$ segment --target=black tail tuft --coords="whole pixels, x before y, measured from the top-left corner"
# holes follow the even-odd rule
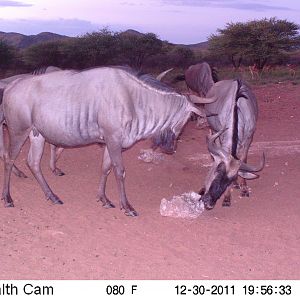
[[[3,99],[4,89],[1,89],[0,87],[0,106],[2,103]]]

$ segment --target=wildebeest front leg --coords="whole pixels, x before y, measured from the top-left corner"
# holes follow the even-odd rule
[[[4,151],[4,178],[3,189],[2,198],[4,201],[5,207],[12,207],[14,206],[13,201],[10,194],[10,180],[11,172],[13,168],[14,162],[18,155],[24,143],[28,136],[28,131],[27,133],[26,131],[21,134],[13,134],[10,136],[9,147],[8,152]]]
[[[62,176],[66,174],[60,169],[56,166],[57,161],[59,157],[63,151],[65,149],[58,147],[57,147],[54,145],[50,144],[50,169],[52,170],[53,174],[57,176]]]
[[[101,201],[103,205],[103,207],[108,208],[113,208],[115,207],[113,203],[107,198],[105,191],[106,186],[107,178],[111,171],[112,165],[110,157],[108,151],[107,147],[105,147],[102,163],[102,172],[100,180],[98,196],[99,201]]]
[[[45,140],[41,134],[34,136],[32,132],[31,132],[29,136],[30,138],[30,148],[29,150],[27,162],[35,178],[36,178],[42,189],[45,194],[46,198],[50,200],[55,204],[63,204],[63,203],[59,198],[59,197],[54,194],[45,180],[40,167],[40,162],[43,152],[43,151]]]
[[[229,185],[226,190],[224,196],[222,205],[223,207],[227,207],[231,206],[231,185]]]
[[[125,214],[128,216],[137,216],[138,214],[130,204],[127,199],[125,191],[125,187],[124,183],[125,179],[125,170],[123,165],[122,156],[122,149],[121,145],[117,144],[116,142],[112,143],[111,142],[107,142],[107,144],[109,155],[111,159],[118,188],[120,195],[120,208],[125,210]]]

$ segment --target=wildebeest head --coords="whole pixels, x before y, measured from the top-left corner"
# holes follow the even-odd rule
[[[226,129],[208,137],[207,138],[208,149],[212,156],[214,160],[213,165],[209,173],[205,190],[203,194],[202,199],[204,203],[206,209],[212,209],[215,205],[217,201],[231,184],[237,179],[238,175],[246,179],[254,179],[260,176],[255,173],[260,171],[264,168],[265,162],[265,158],[264,153],[260,165],[257,167],[253,167],[248,165],[225,151],[218,145],[217,145],[215,141]]]
[[[152,142],[153,142],[152,148],[155,149],[158,147],[160,147],[163,152],[170,154],[174,153],[176,149],[176,144],[177,138],[174,132],[170,129],[165,129],[158,135],[152,138]]]

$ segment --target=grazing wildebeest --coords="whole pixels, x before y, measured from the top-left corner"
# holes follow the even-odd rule
[[[31,73],[26,73],[13,76],[0,80],[0,93],[3,93],[3,91],[7,85],[17,79],[25,78],[30,77],[34,75],[40,75],[53,72],[63,70],[59,68],[54,66],[50,66],[46,67],[43,67],[36,69]],[[59,168],[58,168],[56,164],[60,156],[64,149],[64,148],[60,147],[56,147],[55,145],[50,144],[50,160],[49,165],[51,170],[54,175],[62,176],[66,174]],[[3,121],[0,125],[0,157],[3,161],[4,148],[3,137]],[[13,173],[20,177],[26,178],[27,176],[20,170],[14,165],[13,168]],[[160,81],[166,74],[173,69],[169,69],[157,75],[156,79]],[[148,74],[145,74],[140,77],[146,76],[146,80],[156,80],[152,77],[148,76]]]
[[[261,171],[264,165],[264,155],[259,167],[254,168],[247,165],[247,157],[249,148],[255,131],[258,114],[258,110],[256,98],[248,85],[240,80],[223,80],[218,82],[214,82],[213,75],[210,66],[206,63],[202,63],[189,68],[194,72],[185,77],[187,85],[196,92],[207,97],[216,97],[217,99],[214,103],[204,104],[204,108],[210,128],[214,134],[207,141],[209,150],[214,160],[213,165],[207,177],[205,186],[200,192],[203,196],[202,198],[207,209],[213,208],[216,202],[222,195],[225,191],[223,206],[230,206],[231,202],[231,185],[234,181],[241,190],[241,196],[249,196],[249,192],[245,179],[251,179],[259,177],[255,173]],[[240,187],[236,182],[238,175],[243,178]]]
[[[35,75],[39,75],[47,73],[49,73],[61,70],[60,68],[53,66],[47,66],[49,67],[45,67],[38,69],[35,70],[31,73],[27,73],[16,75],[2,79],[0,81],[0,93],[3,93],[3,91],[7,86],[9,84],[18,79],[26,78],[31,77]],[[60,176],[64,175],[64,172],[56,166],[56,163],[59,157],[63,150],[63,148],[60,148],[53,145],[50,145],[50,162],[49,164],[53,174]],[[0,125],[0,157],[3,161],[4,146],[3,141],[3,121]],[[20,170],[15,166],[13,166],[13,171],[18,177],[22,177],[26,178],[27,176]]]
[[[21,148],[28,136],[30,140],[30,148],[28,156],[28,164],[33,174],[39,183],[47,198],[57,205],[63,203],[52,191],[46,182],[41,172],[40,161],[45,141],[60,147],[71,147],[82,146],[94,143],[102,143],[106,145],[104,152],[98,198],[102,202],[103,206],[108,208],[114,206],[105,193],[107,177],[113,167],[120,196],[120,208],[125,210],[125,215],[136,216],[136,212],[127,200],[124,184],[125,174],[121,152],[141,139],[152,137],[156,145],[160,147],[167,152],[175,151],[176,139],[193,111],[201,116],[202,112],[192,102],[209,103],[216,100],[191,96],[191,102],[186,95],[179,94],[169,87],[149,76],[144,75],[140,76],[130,69],[119,67],[103,67],[80,72],[72,71],[60,71],[20,80],[14,82],[5,89],[3,97],[3,109],[9,135],[9,151],[5,155],[5,166],[3,192],[2,197],[7,207],[14,205],[9,191],[11,170],[14,162]]]

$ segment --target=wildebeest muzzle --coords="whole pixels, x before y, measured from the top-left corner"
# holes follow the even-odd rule
[[[172,154],[175,152],[176,148],[176,136],[174,132],[172,130],[168,129],[163,131],[157,136],[153,137],[152,141],[153,143],[152,148],[155,149],[158,147],[160,147],[162,151],[168,154]]]

